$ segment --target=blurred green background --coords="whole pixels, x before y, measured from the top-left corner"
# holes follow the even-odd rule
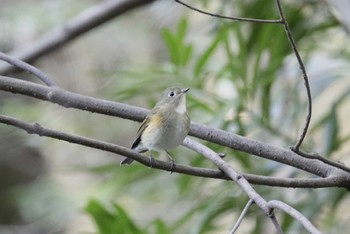
[[[55,80],[59,86],[70,91],[148,108],[152,108],[164,88],[175,85],[192,88],[187,98],[191,120],[287,148],[295,143],[303,127],[307,109],[306,94],[297,62],[281,25],[226,21],[202,15],[187,9],[172,1],[158,1],[146,7],[140,8],[108,22],[36,61],[35,65]],[[119,167],[119,161],[123,157],[56,140],[29,135],[12,127],[0,125],[0,233],[192,233],[229,233],[248,199],[246,195],[233,183],[211,179],[204,179],[149,169],[136,163],[131,166]],[[286,16],[309,75],[314,108],[310,131],[302,147],[307,151],[316,151],[334,160],[339,160],[350,166],[350,129],[349,120],[350,60],[349,20],[346,12],[350,12],[350,4],[346,1],[317,1],[282,1]],[[71,109],[0,91],[0,113],[41,124],[47,127],[94,138],[130,147],[140,123]],[[49,31],[66,23],[84,10],[101,1],[35,0],[2,0],[0,11],[0,51],[8,52],[14,49],[28,48]],[[324,233],[345,233],[350,229],[348,208],[350,201],[345,190],[337,188],[319,189],[295,189],[254,186],[265,199],[279,199],[293,206],[305,215]],[[208,145],[215,150],[227,154],[226,159],[237,171],[264,175],[299,178],[312,176],[293,168],[212,144]],[[193,5],[206,10],[226,15],[266,19],[277,19],[278,15],[273,1],[188,1]],[[274,233],[274,228],[268,219],[257,207],[252,207],[237,233]],[[210,161],[182,147],[171,152],[177,163],[214,168]],[[276,213],[286,233],[306,233],[299,223],[282,213]],[[17,74],[24,79],[28,79],[28,74]]]

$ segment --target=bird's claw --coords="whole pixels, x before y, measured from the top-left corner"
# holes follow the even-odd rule
[[[149,157],[149,167],[152,168],[153,168],[154,162],[155,161],[152,155]]]
[[[170,160],[171,164],[170,169],[169,170],[171,175],[173,173],[173,169],[174,169],[176,165],[174,160],[172,159]]]

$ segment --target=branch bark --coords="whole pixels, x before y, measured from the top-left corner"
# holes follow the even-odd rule
[[[279,162],[304,170],[325,178],[303,179],[297,179],[277,178],[246,174],[244,176],[253,183],[273,186],[290,187],[327,187],[334,186],[350,188],[350,174],[331,166],[317,160],[304,158],[299,156],[291,151],[231,133],[192,122],[191,127],[190,135],[212,142],[239,150]],[[58,87],[49,87],[25,81],[3,76],[0,76],[0,90],[24,95],[58,104],[64,107],[72,108],[104,114],[137,121],[141,122],[148,112],[148,110],[120,103],[104,100],[69,92]],[[214,170],[195,171],[185,168],[181,171],[181,166],[178,172],[200,176],[207,177],[227,179],[220,171]],[[76,139],[73,141],[66,135],[67,139],[58,134],[59,137],[53,137],[55,138],[79,144],[104,150],[107,146],[102,144],[97,147],[96,142],[92,142],[88,145],[86,144],[86,139],[82,140]],[[117,152],[111,151],[134,159],[148,166],[148,160],[134,153],[131,155],[124,147],[122,151]],[[168,170],[171,166],[158,160],[153,167]],[[11,124],[3,118],[0,122]],[[12,125],[23,128],[24,125],[12,124]],[[43,135],[41,130],[35,134]]]
[[[274,208],[277,208],[291,215],[295,219],[301,223],[310,233],[315,234],[320,234],[320,231],[302,214],[296,210],[292,207],[283,202],[276,200],[268,202],[255,191],[255,190],[243,176],[238,173],[226,162],[220,157],[214,151],[207,147],[193,140],[186,138],[183,143],[185,146],[202,155],[212,162],[222,171],[240,186],[241,188],[254,202],[271,220],[276,229],[278,234],[282,234],[283,232],[281,227],[276,218],[274,214]]]

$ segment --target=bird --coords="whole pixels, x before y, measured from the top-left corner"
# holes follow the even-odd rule
[[[141,124],[137,132],[136,139],[132,145],[131,149],[139,153],[143,153],[150,150],[150,166],[152,167],[154,160],[152,153],[152,151],[160,152],[165,151],[172,163],[171,170],[173,169],[174,161],[168,152],[168,150],[174,149],[180,145],[188,134],[190,126],[190,118],[187,112],[186,103],[186,95],[190,88],[169,87],[165,90],[157,103]],[[131,164],[134,160],[130,158],[126,158],[119,164]]]

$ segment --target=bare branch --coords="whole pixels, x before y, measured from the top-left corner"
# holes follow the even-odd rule
[[[48,137],[65,141],[72,143],[86,146],[92,148],[98,149],[109,152],[129,157],[147,166],[150,166],[149,158],[137,153],[131,149],[121,146],[85,137],[75,135],[61,132],[43,127],[37,123],[28,123],[24,121],[11,117],[3,115],[0,115],[0,122],[8,125],[15,126],[26,131],[27,133],[42,136]],[[221,171],[203,168],[185,166],[177,164],[175,168],[171,171],[175,172],[203,177],[220,178],[224,178],[223,174]],[[170,171],[171,163],[160,161],[155,159],[151,167],[167,171]]]
[[[40,136],[44,136],[62,140],[77,144],[84,145],[88,147],[99,149],[105,151],[123,155],[132,158],[145,165],[150,167],[150,162],[148,158],[141,155],[127,148],[117,145],[84,137],[73,135],[45,128],[37,123],[32,124],[8,116],[0,115],[0,122],[23,129],[30,134],[36,134]],[[212,150],[205,146],[188,138],[186,138],[183,145],[205,156],[224,172],[233,180],[236,181],[249,197],[267,214],[271,214],[271,208],[274,208],[273,204],[267,203],[251,186],[245,178],[236,172]],[[168,171],[172,171],[190,175],[199,175],[203,177],[208,177],[206,172],[212,172],[213,170],[202,168],[196,168],[176,164],[175,168],[171,168],[171,163],[163,162],[155,159],[152,163],[152,167]],[[278,205],[284,204],[281,201]]]
[[[13,58],[1,52],[0,53],[0,60],[6,61],[8,63],[13,65],[18,68],[20,68],[29,73],[34,75],[47,85],[50,86],[55,86],[55,84],[53,80],[51,79],[44,73],[35,67],[18,59]]]
[[[311,223],[307,218],[293,208],[283,202],[279,201],[266,202],[263,197],[261,197],[243,176],[238,173],[226,162],[218,156],[218,154],[209,148],[193,140],[186,138],[183,143],[185,146],[202,155],[212,162],[221,170],[228,176],[238,184],[251,200],[252,199],[256,205],[271,219],[278,233],[283,233],[281,228],[275,217],[273,212],[273,208],[279,208],[284,210],[291,215],[298,221],[308,230],[317,231],[311,233],[320,233]]]
[[[305,125],[299,139],[298,140],[296,144],[292,147],[291,146],[291,150],[297,153],[299,152],[299,149],[306,135],[310,124],[312,113],[312,102],[311,91],[310,87],[307,73],[303,62],[297,48],[287,21],[284,15],[284,13],[282,7],[280,3],[280,0],[276,0],[276,3],[280,17],[282,21],[288,40],[296,57],[299,64],[300,69],[302,73],[303,78],[307,94],[308,104],[308,113],[306,119]]]
[[[149,167],[149,159],[132,151],[128,148],[92,139],[45,128],[36,123],[32,124],[26,122],[15,118],[2,115],[0,115],[0,122],[9,125],[25,130],[29,133],[61,140],[76,144],[83,145],[88,147],[95,148],[129,157]],[[248,174],[242,174],[250,183],[262,185],[286,187],[303,187],[312,188],[329,187],[340,186],[339,181],[335,178],[298,179],[278,178]],[[185,166],[176,164],[176,166],[172,171],[174,172],[206,178],[223,179],[227,180],[229,179],[222,171],[218,170]],[[155,164],[151,164],[153,168],[169,171],[171,164],[166,162],[155,160]]]
[[[230,234],[234,234],[238,229],[243,220],[252,204],[254,204],[254,200],[252,199],[250,199],[244,208],[240,216],[234,226],[230,232]]]
[[[314,234],[321,234],[321,233],[306,217],[292,207],[280,201],[274,200],[272,200],[268,202],[269,206],[271,209],[275,209],[276,208],[285,212],[291,216],[295,219],[299,221],[304,227],[307,230],[311,233]]]
[[[342,187],[350,187],[350,175],[347,173],[343,173],[335,168],[316,160],[309,159],[301,157],[291,151],[241,136],[218,129],[212,128],[192,122],[191,127],[190,135],[215,143],[235,149],[289,165],[322,177],[326,177],[324,186],[330,186],[335,184]],[[142,121],[147,114],[148,110],[132,106],[126,104],[113,102],[99,99],[77,94],[55,87],[51,88],[21,80],[0,76],[0,90],[17,93],[58,104],[68,108],[74,108],[123,118],[138,121]],[[273,180],[272,178],[271,185],[275,185],[281,183],[285,186],[292,185],[298,187],[307,184],[311,185],[313,182],[310,180],[298,182],[279,179]],[[254,178],[261,182],[267,182],[263,177],[255,176]],[[320,180],[314,179],[316,186],[323,186]],[[332,175],[336,175],[336,177],[328,177]]]
[[[189,5],[179,0],[176,0],[174,1],[190,9],[203,14],[218,18],[231,20],[238,21],[250,22],[257,23],[266,23],[277,24],[281,24],[282,22],[279,18],[279,20],[258,19],[250,18],[239,17],[235,17],[225,16],[208,12],[204,11]]]
[[[312,159],[316,159],[321,161],[327,164],[338,168],[350,173],[350,168],[347,167],[343,164],[339,162],[333,161],[327,158],[322,156],[317,153],[307,153],[300,150],[298,150],[297,154],[302,156],[306,158]]]
[[[42,56],[59,48],[71,40],[72,40],[98,26],[112,19],[138,7],[151,3],[156,0],[123,0],[121,1],[109,0],[107,1],[101,1],[100,3],[93,6],[82,12],[68,23],[47,33],[46,35],[34,44],[25,49],[21,48],[10,52],[13,57],[16,57],[23,61],[30,63]],[[12,66],[0,65],[0,74],[6,74],[11,70]]]
[[[271,220],[276,229],[278,234],[283,234],[283,232],[282,228],[277,219],[274,213],[275,212],[271,212],[270,217]]]
[[[308,112],[303,130],[297,142],[291,149],[294,152],[302,156],[306,154],[300,152],[299,149],[306,135],[311,121],[312,111],[312,104],[311,91],[306,70],[304,64],[298,51],[290,29],[279,0],[276,0],[276,3],[280,17],[280,20],[268,20],[256,19],[236,17],[232,17],[215,14],[198,9],[183,2],[179,0],[174,0],[177,2],[185,6],[190,9],[210,16],[219,18],[232,20],[245,21],[257,23],[272,23],[283,24],[288,40],[297,59],[303,76],[304,82],[306,88],[308,101]],[[337,164],[333,166],[338,166]]]

